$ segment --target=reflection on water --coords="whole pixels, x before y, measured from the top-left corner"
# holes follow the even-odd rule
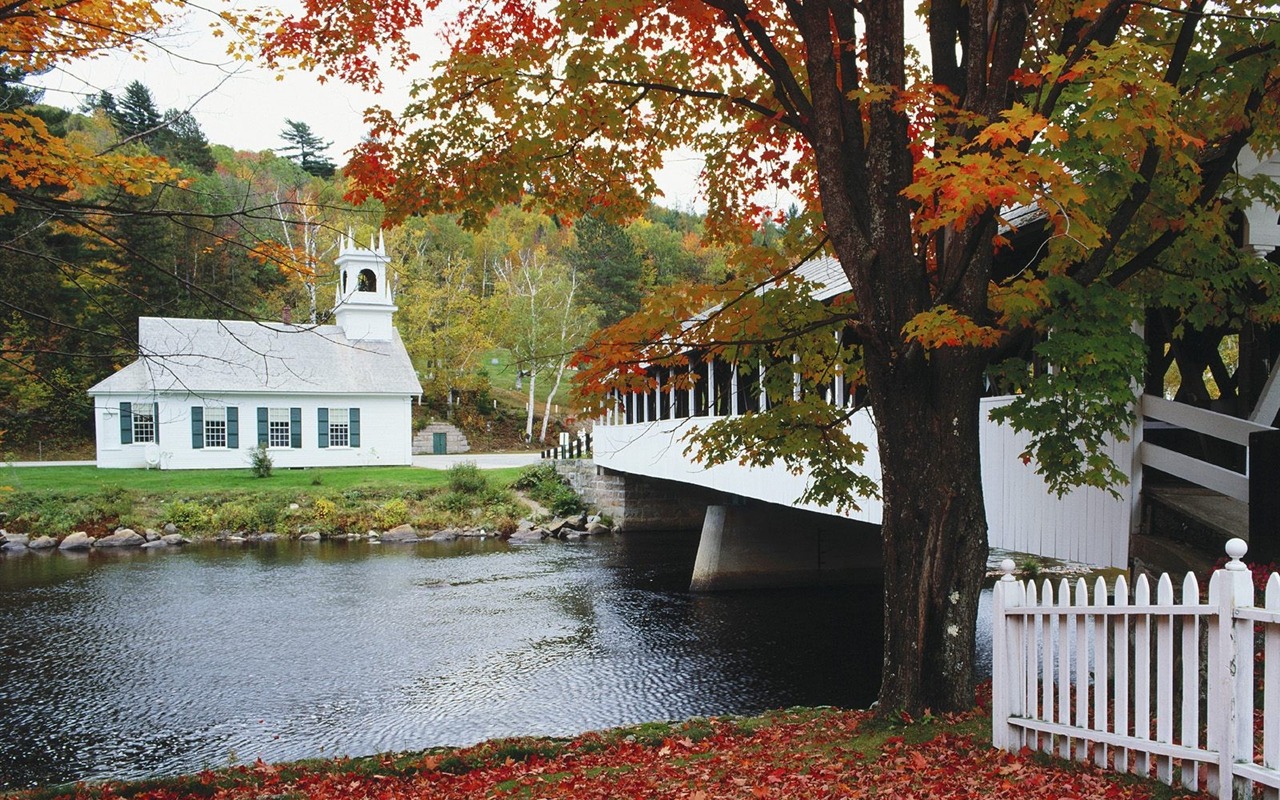
[[[588,542],[520,545],[471,540],[410,546],[282,542],[245,547],[203,546],[177,552],[23,554],[0,561],[0,787],[181,772],[261,757],[269,761],[459,744],[515,734],[566,734],[629,723],[805,704],[865,706],[875,697],[881,655],[879,593],[876,589],[799,590],[693,595],[687,592],[697,533],[637,534]]]

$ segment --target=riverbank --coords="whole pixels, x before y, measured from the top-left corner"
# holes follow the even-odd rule
[[[324,800],[367,797],[433,800],[494,798],[623,797],[710,799],[719,798],[913,797],[962,798],[1167,798],[1183,796],[1156,782],[1105,773],[1094,768],[1037,756],[1006,753],[990,748],[990,718],[984,710],[894,725],[875,720],[870,712],[817,708],[771,712],[751,717],[696,718],[676,724],[655,723],[586,734],[572,739],[520,738],[489,741],[470,747],[278,764],[258,762],[174,778],[37,789],[1,795],[6,800],[107,800],[112,797],[145,800],[247,800],[264,797]]]
[[[388,532],[407,525],[426,536],[441,531],[466,531],[507,536],[531,527],[521,522],[535,521],[543,509],[514,490],[522,489],[536,501],[550,472],[533,467],[481,470],[469,463],[458,463],[443,471],[406,468],[341,468],[275,471],[269,478],[255,478],[247,469],[174,472],[135,470],[99,470],[92,467],[53,467],[7,470],[0,478],[0,528],[26,538],[8,544],[56,546],[78,532],[98,540],[122,528],[145,536],[147,529],[171,535],[181,534],[192,539],[271,534],[297,538],[367,536],[369,531]],[[576,496],[551,510],[565,515],[578,510]],[[563,486],[556,477],[553,490]]]

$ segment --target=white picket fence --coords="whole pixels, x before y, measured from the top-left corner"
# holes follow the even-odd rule
[[[1146,576],[1138,577],[1131,597],[1124,577],[1117,579],[1112,596],[1100,577],[1091,592],[1085,581],[1036,584],[1013,579],[1013,562],[1007,561],[994,593],[993,642],[993,743],[1012,752],[1024,747],[1118,771],[1153,776],[1167,784],[1209,792],[1221,798],[1251,797],[1256,786],[1266,800],[1280,799],[1280,575],[1269,576],[1263,607],[1256,607],[1251,573],[1241,561],[1247,545],[1235,538],[1226,547],[1231,560],[1211,577],[1207,602],[1201,602],[1198,581],[1188,573],[1178,600],[1168,574],[1157,581],[1154,603]],[[1257,696],[1261,696],[1261,733],[1255,729]]]

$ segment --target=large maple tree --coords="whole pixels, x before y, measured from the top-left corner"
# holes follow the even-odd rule
[[[635,364],[680,365],[691,351],[749,363],[764,354],[765,383],[778,398],[768,412],[716,423],[695,441],[705,459],[776,460],[811,473],[813,497],[847,505],[877,489],[884,501],[885,655],[881,702],[884,709],[959,708],[971,703],[975,614],[987,548],[978,445],[979,399],[991,364],[1022,396],[1006,415],[1033,434],[1030,452],[1055,489],[1082,482],[1105,486],[1120,476],[1101,448],[1106,435],[1123,435],[1144,350],[1131,326],[1147,303],[1177,302],[1204,317],[1270,315],[1276,267],[1235,246],[1229,212],[1266,186],[1233,178],[1233,163],[1248,142],[1261,153],[1276,148],[1279,22],[1263,3],[1194,0],[931,0],[917,10],[928,34],[911,38],[902,0],[502,0],[456,3],[439,0],[305,0],[302,15],[280,19],[267,54],[376,86],[380,63],[410,69],[415,56],[406,33],[430,14],[447,14],[447,56],[417,81],[413,103],[401,113],[372,109],[371,130],[349,169],[361,195],[383,199],[393,216],[444,210],[477,224],[500,203],[536,201],[563,214],[603,209],[626,215],[656,191],[652,177],[667,149],[687,146],[705,155],[710,224],[727,241],[748,242],[759,192],[785,186],[809,209],[791,225],[790,261],[743,244],[735,279],[720,287],[667,292],[595,342],[586,372],[586,389],[641,388],[650,380]],[[843,414],[816,389],[836,371],[862,385],[878,426],[882,482],[878,489],[857,472],[863,446],[843,435]],[[823,246],[837,256],[852,290],[832,304],[816,303],[787,266]],[[1055,364],[1050,372],[1026,369],[1031,355]],[[772,280],[778,291],[751,291]]]

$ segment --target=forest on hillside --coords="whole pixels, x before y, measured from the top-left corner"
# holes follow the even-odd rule
[[[40,92],[23,85],[21,73],[0,74],[0,107],[23,110],[46,126],[51,136],[104,152],[142,157],[171,168],[171,179],[131,191],[120,184],[88,189],[69,199],[60,187],[33,181],[18,193],[18,208],[0,218],[0,445],[7,451],[55,450],[92,439],[91,405],[85,389],[137,357],[137,318],[144,316],[277,320],[288,312],[294,322],[324,324],[335,296],[334,260],[340,236],[351,232],[360,243],[376,236],[383,217],[376,200],[354,205],[345,200],[346,182],[322,135],[305,121],[286,120],[274,151],[247,152],[208,142],[195,114],[157,108],[147,87],[135,81],[118,94],[103,92],[72,111],[43,104]],[[676,283],[715,281],[726,273],[725,252],[704,243],[703,220],[694,213],[654,206],[624,225],[593,214],[569,221],[513,207],[499,208],[480,230],[465,229],[447,217],[414,217],[384,232],[397,304],[397,325],[423,382],[427,405],[442,406],[451,394],[488,396],[490,354],[501,349],[517,370],[528,402],[544,403],[562,380],[571,354],[591,332],[635,312],[645,294]]]

